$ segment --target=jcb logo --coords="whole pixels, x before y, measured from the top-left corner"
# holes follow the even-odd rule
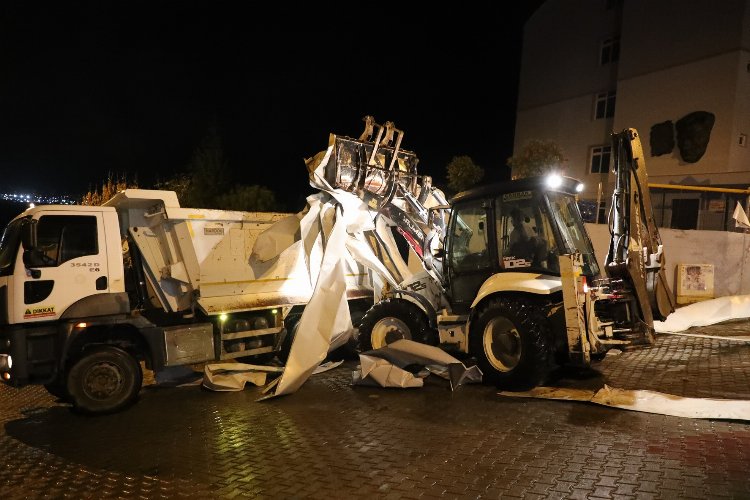
[[[426,288],[426,284],[420,281],[418,281],[407,285],[412,291],[417,292]]]

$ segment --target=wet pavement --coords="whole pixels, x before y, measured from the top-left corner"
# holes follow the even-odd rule
[[[350,359],[338,368],[312,377],[294,394],[259,402],[260,388],[248,386],[243,392],[211,392],[196,386],[146,386],[136,405],[114,416],[80,417],[37,386],[19,390],[0,385],[0,499],[43,498],[384,498],[388,499],[445,498],[750,498],[750,422],[691,419],[622,410],[587,403],[503,397],[491,386],[465,385],[452,392],[447,381],[431,375],[422,389],[385,389],[350,385],[356,361]],[[553,385],[586,388],[609,386],[626,389],[647,389],[691,397],[750,399],[750,344],[726,340],[658,334],[655,345],[607,356],[587,372],[563,372]],[[750,322],[743,321],[690,329],[689,333],[750,338]]]

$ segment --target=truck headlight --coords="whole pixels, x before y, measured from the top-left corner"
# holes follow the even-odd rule
[[[12,367],[13,362],[12,361],[12,355],[3,354],[1,355],[0,356],[0,372],[5,372],[9,371]]]

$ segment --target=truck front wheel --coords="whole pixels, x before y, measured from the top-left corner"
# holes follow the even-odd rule
[[[390,343],[400,339],[406,339],[430,345],[437,345],[437,336],[435,331],[429,327],[426,315],[419,307],[412,303],[402,299],[386,299],[376,304],[369,309],[362,318],[358,331],[359,350],[363,352],[368,350],[381,348]]]
[[[523,300],[494,299],[485,305],[479,312],[471,328],[469,344],[471,354],[477,358],[477,362],[483,373],[483,382],[502,388],[517,390],[526,390],[541,384],[548,376],[552,368],[551,339],[547,319],[539,306],[532,301]]]
[[[142,373],[140,365],[134,357],[124,350],[113,346],[100,346],[85,352],[75,363],[70,370],[67,379],[67,389],[69,398],[75,409],[83,413],[96,414],[110,413],[124,408],[134,402],[142,386]]]

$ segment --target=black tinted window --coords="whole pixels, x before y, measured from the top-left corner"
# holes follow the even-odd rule
[[[81,256],[98,254],[97,225],[95,216],[87,216],[51,215],[40,217],[37,229],[37,240],[38,248],[52,261],[57,265]]]

